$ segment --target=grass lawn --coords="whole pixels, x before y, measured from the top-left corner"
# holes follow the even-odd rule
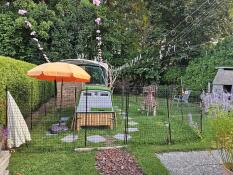
[[[25,175],[81,175],[96,175],[98,174],[95,168],[95,152],[83,153],[65,152],[57,151],[59,152],[37,153],[33,153],[19,152],[13,153],[10,162],[10,171],[12,175],[14,175],[18,173]]]
[[[199,122],[199,107],[195,104],[183,104],[182,109],[175,104],[171,108],[171,118],[172,144],[167,146],[168,129],[166,125],[168,121],[167,119],[166,100],[161,98],[159,101],[159,105],[156,117],[142,115],[138,109],[140,108],[140,99],[135,100],[135,97],[130,97],[130,103],[129,116],[133,121],[138,123],[138,125],[129,127],[136,127],[140,130],[138,132],[128,133],[133,137],[128,143],[127,150],[135,156],[140,166],[143,170],[145,174],[152,175],[167,175],[168,173],[161,163],[159,159],[155,157],[155,152],[182,151],[205,149],[210,148],[210,145],[204,139],[200,139],[199,134],[187,124],[188,119],[187,114],[192,113],[193,122]],[[84,153],[78,153],[70,151],[75,147],[84,147],[84,129],[81,129],[79,133],[70,131],[54,136],[46,136],[46,132],[50,126],[58,120],[52,112],[45,117],[44,115],[41,119],[41,124],[33,127],[32,134],[32,141],[28,147],[24,146],[19,149],[16,153],[13,153],[10,163],[10,171],[14,174],[18,172],[25,175],[48,174],[54,175],[57,174],[78,174],[93,175],[97,174],[95,167],[95,151]],[[114,130],[99,128],[92,128],[87,130],[87,135],[99,135],[113,138],[114,135],[118,133],[124,133],[124,127],[125,121],[120,114],[121,109],[123,105],[121,102],[121,97],[115,96],[113,100],[116,111],[118,111],[117,118],[117,126]],[[62,143],[60,139],[69,134],[78,134],[78,140],[73,143]],[[113,139],[107,146],[115,145],[122,145],[124,141],[117,141]],[[106,142],[96,144],[88,142],[88,147],[106,146]],[[68,109],[64,111],[64,115],[73,115],[73,109]]]

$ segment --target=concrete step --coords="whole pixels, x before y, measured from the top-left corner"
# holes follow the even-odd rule
[[[9,171],[7,170],[6,170],[3,172],[4,173],[0,175],[9,175]]]
[[[9,151],[1,151],[0,156],[0,175],[4,174],[2,175],[9,174],[8,170],[7,172],[6,170],[9,164],[10,156],[10,155]]]

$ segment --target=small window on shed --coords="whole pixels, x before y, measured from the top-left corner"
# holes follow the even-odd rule
[[[87,92],[83,93],[84,96],[92,96],[92,93],[85,93]]]
[[[223,88],[224,92],[231,93],[232,87],[232,85],[224,85]]]
[[[108,93],[101,93],[100,96],[108,96]]]

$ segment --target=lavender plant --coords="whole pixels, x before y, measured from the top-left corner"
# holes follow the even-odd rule
[[[217,92],[207,93],[203,92],[201,96],[201,97],[204,107],[205,112],[208,112],[210,108],[215,107],[217,106],[221,108],[225,111],[233,111],[233,94],[222,92]]]

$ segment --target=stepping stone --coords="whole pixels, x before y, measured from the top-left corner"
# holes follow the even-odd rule
[[[129,121],[128,124],[128,125],[133,126],[138,125],[138,123],[133,121]]]
[[[129,117],[128,116],[128,120],[133,120],[133,118]],[[123,117],[123,119],[126,119],[126,117]]]
[[[122,112],[121,114],[122,116],[126,116],[126,112]]]
[[[134,132],[139,131],[138,128],[128,128],[128,132]]]
[[[103,137],[99,135],[94,135],[92,136],[88,136],[87,139],[89,142],[97,143],[104,142],[107,140]]]
[[[78,135],[75,135],[71,134],[61,139],[61,141],[69,143],[76,141],[78,139]]]
[[[125,136],[125,134],[116,134],[114,137],[115,139],[120,140],[124,140]],[[127,134],[127,138],[128,140],[132,138],[131,136]]]

